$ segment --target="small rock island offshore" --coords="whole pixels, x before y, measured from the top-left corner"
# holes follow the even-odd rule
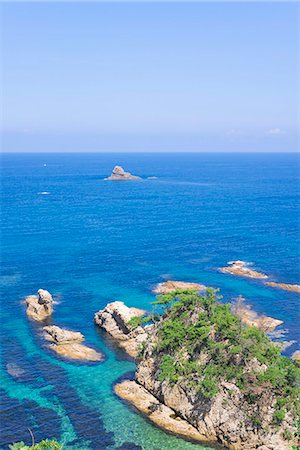
[[[218,303],[217,291],[209,287],[205,292],[194,289],[169,290],[156,298],[154,312],[148,315],[140,310],[129,308],[121,302],[111,303],[95,315],[95,322],[113,337],[124,350],[138,360],[135,381],[126,380],[114,386],[116,394],[133,405],[159,427],[188,439],[200,442],[218,443],[232,450],[299,450],[299,418],[300,414],[299,397],[300,390],[299,383],[300,372],[299,363],[281,355],[281,351],[257,325],[249,326],[231,311],[230,305]]]
[[[141,178],[137,176],[133,175],[129,172],[125,172],[123,168],[120,166],[116,165],[113,170],[110,176],[106,178],[105,179],[105,180],[116,181],[124,181],[137,180],[141,180]]]

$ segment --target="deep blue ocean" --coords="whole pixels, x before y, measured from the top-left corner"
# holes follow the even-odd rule
[[[108,337],[94,326],[93,314],[113,300],[122,300],[128,305],[149,309],[154,298],[150,291],[153,285],[166,279],[193,281],[219,288],[225,302],[242,294],[256,311],[283,320],[284,339],[296,341],[286,351],[287,356],[300,347],[299,294],[267,287],[259,280],[243,279],[220,273],[217,269],[228,261],[238,259],[255,263],[256,268],[270,275],[272,280],[300,284],[299,257],[299,157],[293,154],[3,154],[2,159],[2,263],[1,340],[2,344],[1,371],[1,449],[7,449],[10,442],[22,440],[31,444],[29,427],[38,441],[44,438],[56,438],[65,444],[64,449],[155,450],[202,450],[208,447],[186,442],[159,430],[113,394],[114,383],[124,377],[133,376],[135,365]],[[102,363],[77,363],[61,359],[44,346],[40,326],[27,319],[22,301],[26,295],[35,294],[40,287],[49,290],[57,300],[52,321],[57,325],[81,332],[85,335],[87,344],[103,352],[105,359]],[[103,180],[116,164],[146,179],[140,182],[111,182]]]

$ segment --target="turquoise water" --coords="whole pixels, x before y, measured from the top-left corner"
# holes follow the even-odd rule
[[[133,376],[135,365],[108,337],[93,325],[93,315],[109,301],[122,300],[128,305],[149,309],[152,300],[151,286],[168,278],[199,282],[219,288],[226,302],[242,293],[257,312],[267,314],[284,321],[285,339],[296,342],[285,351],[289,355],[299,347],[299,295],[266,287],[259,281],[235,278],[218,272],[217,268],[235,259],[255,262],[255,267],[271,275],[272,280],[299,284],[299,162],[294,154],[109,154],[14,154],[2,156],[2,268],[1,339],[2,343],[1,388],[1,448],[6,449],[10,442],[20,440],[31,443],[28,427],[32,430],[37,441],[45,437],[54,437],[64,442],[66,449],[85,449],[202,450],[207,447],[186,442],[157,429],[114,395],[113,386],[117,380]],[[52,323],[83,332],[89,345],[104,352],[105,360],[101,363],[76,363],[60,359],[49,351],[40,335],[40,326],[27,319],[22,299],[40,288],[48,289],[57,298]],[[120,164],[130,171],[143,177],[154,176],[158,179],[132,183],[103,182],[115,164]]]

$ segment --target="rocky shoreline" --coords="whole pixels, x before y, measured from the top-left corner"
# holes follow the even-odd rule
[[[119,397],[133,405],[140,413],[144,415],[157,426],[168,432],[172,433],[185,439],[200,443],[207,442],[208,440],[205,436],[200,434],[199,431],[185,420],[176,415],[175,411],[162,403],[141,385],[134,381],[127,380],[114,386],[114,391]]]
[[[250,306],[245,303],[246,299],[241,296],[240,295],[232,305],[232,310],[235,315],[240,318],[243,323],[249,326],[254,326],[261,330],[265,332],[273,332],[277,327],[283,323],[283,321],[267,316],[263,315],[259,316],[256,312],[252,310]]]

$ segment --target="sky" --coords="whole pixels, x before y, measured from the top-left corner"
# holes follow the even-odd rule
[[[95,151],[175,151],[294,152],[299,150],[299,134],[297,113],[299,108],[299,87],[297,83],[297,31],[299,34],[299,3],[208,3],[132,2],[66,3],[12,2],[2,4],[2,120],[1,147],[4,152]]]

